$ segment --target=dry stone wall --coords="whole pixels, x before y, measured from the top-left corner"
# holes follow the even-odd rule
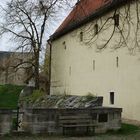
[[[121,126],[121,115],[122,109],[120,108],[115,108],[97,107],[93,107],[95,108],[90,108],[76,109],[78,108],[72,109],[40,109],[42,108],[36,109],[26,109],[24,113],[24,116],[22,124],[23,130],[35,134],[45,133],[46,134],[60,134],[64,135],[75,134],[89,134],[100,133],[104,133],[108,130],[117,130],[122,127]]]
[[[13,116],[12,118],[13,114],[12,116],[13,112],[14,111],[5,109],[0,109],[0,135],[4,135],[5,134],[10,133],[10,132],[12,128],[12,120]]]

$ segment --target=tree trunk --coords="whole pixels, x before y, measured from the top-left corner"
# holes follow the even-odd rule
[[[38,89],[39,89],[39,51],[35,57],[35,71],[34,75],[35,79],[35,88]]]
[[[5,84],[8,84],[8,80],[9,74],[8,68],[6,68],[5,73]]]

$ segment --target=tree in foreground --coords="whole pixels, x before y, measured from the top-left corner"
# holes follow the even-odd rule
[[[35,81],[35,86],[38,90],[39,86],[39,64],[40,52],[43,48],[43,43],[47,40],[46,36],[45,36],[49,26],[50,21],[54,20],[57,16],[58,12],[63,6],[64,4],[68,3],[67,0],[44,0],[46,1],[40,0],[11,0],[11,1],[7,3],[7,7],[1,7],[3,19],[1,22],[0,29],[0,33],[1,35],[6,34],[8,34],[14,41],[17,46],[17,50],[21,50],[25,52],[29,52],[33,55],[32,60],[26,61],[24,61],[18,64],[15,68],[19,67],[20,65],[24,65],[28,64],[33,67],[33,73]]]

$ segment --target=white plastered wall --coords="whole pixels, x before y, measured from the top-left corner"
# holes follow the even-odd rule
[[[131,25],[131,28],[130,37],[127,43],[128,46],[125,44],[119,49],[115,50],[111,48],[117,44],[120,37],[119,30],[117,30],[114,36],[110,42],[107,48],[103,50],[98,52],[96,48],[101,45],[105,43],[105,39],[108,39],[112,33],[114,21],[110,21],[106,26],[106,31],[101,32],[99,36],[94,38],[92,42],[87,45],[85,42],[90,38],[90,34],[89,29],[92,33],[92,30],[96,22],[101,26],[108,17],[112,16],[114,12],[112,12],[104,16],[101,21],[99,19],[65,35],[62,37],[52,42],[52,64],[51,87],[51,94],[63,94],[82,95],[86,95],[89,93],[100,96],[104,96],[104,106],[108,106],[123,107],[123,117],[130,119],[136,120],[140,120],[140,59],[140,52],[136,51],[133,55],[128,51],[128,47],[133,46],[134,41],[135,27]],[[110,105],[110,92],[115,92],[115,105]],[[80,43],[79,35],[82,30],[84,33],[84,40]],[[126,24],[125,27],[127,31],[130,26]],[[124,8],[121,8],[120,11],[122,13],[124,12]],[[136,19],[135,14],[133,14],[132,19]],[[135,9],[135,4],[132,4],[133,9]],[[116,59],[118,56],[118,68]],[[122,15],[120,18],[120,24],[122,24],[121,21]],[[64,40],[66,44],[66,50],[64,44]],[[95,61],[95,66],[93,66],[93,61]],[[133,13],[136,12],[132,10],[131,12]]]

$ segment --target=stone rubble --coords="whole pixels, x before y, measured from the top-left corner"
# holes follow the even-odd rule
[[[87,96],[83,96],[67,95],[47,95],[38,99],[33,103],[29,104],[30,107],[37,108],[39,107],[44,108],[83,108],[87,107],[85,108],[91,107],[102,106],[102,102],[103,98],[101,97],[89,96],[91,97]]]

